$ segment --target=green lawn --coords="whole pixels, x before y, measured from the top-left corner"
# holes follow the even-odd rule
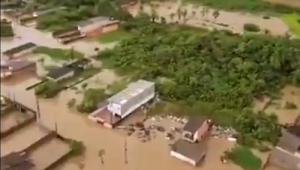
[[[227,158],[229,159],[239,166],[245,170],[258,170],[261,168],[262,164],[262,162],[260,158],[253,154],[253,152],[248,148],[241,146],[237,146],[234,148],[226,154]]]
[[[110,32],[100,35],[97,39],[100,43],[109,43],[119,41],[124,39],[125,38],[131,37],[129,36],[132,35],[128,32],[121,29],[118,30]]]
[[[282,15],[281,19],[287,24],[291,32],[295,34],[296,36],[300,37],[300,16],[298,14],[294,13],[295,14],[288,14]]]
[[[61,60],[67,60],[71,59],[82,58],[83,56],[83,54],[77,51],[70,49],[69,49],[51,48],[42,46],[38,46],[34,51],[34,53],[44,54],[52,58],[52,59]]]

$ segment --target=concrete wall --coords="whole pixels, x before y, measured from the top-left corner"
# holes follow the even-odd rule
[[[52,131],[48,131],[50,132],[45,136],[36,142],[32,144],[28,147],[23,150],[23,152],[29,152],[34,150],[48,141],[56,136],[56,133]],[[41,128],[43,128],[42,126]]]
[[[196,164],[198,163],[193,160],[184,156],[185,155],[182,155],[179,153],[173,151],[172,150],[170,154],[172,154],[170,155],[176,158],[181,160],[182,161],[186,162],[194,166],[198,165]]]
[[[111,24],[113,25],[109,25],[102,27],[102,33],[105,33],[117,30],[119,28],[119,24]]]

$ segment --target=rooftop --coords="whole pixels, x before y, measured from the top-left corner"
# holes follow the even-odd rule
[[[84,21],[80,21],[77,25],[81,27],[82,27],[92,24],[96,23],[100,23],[103,26],[112,24],[119,23],[119,21],[117,20],[112,19],[109,17],[100,16],[98,17],[91,18],[89,19]]]
[[[25,153],[19,152],[13,152],[9,154],[2,157],[1,158],[1,170],[28,170],[32,169],[35,165],[29,160],[29,156]]]
[[[5,68],[4,69],[8,68],[6,69],[11,69],[13,71],[17,71],[27,67],[30,66],[34,65],[35,63],[30,61],[24,60],[18,60],[2,61],[1,59],[1,69]]]
[[[204,154],[206,151],[206,146],[204,143],[204,141],[197,143],[193,143],[186,141],[182,139],[179,139],[171,146],[171,150],[180,154],[184,156],[197,162],[198,162],[203,158]]]
[[[80,59],[73,62],[67,65],[60,67],[49,72],[47,76],[48,77],[55,79],[56,79],[73,71],[77,71],[74,69],[77,69],[83,65],[89,64],[90,60],[83,58],[84,59]]]
[[[37,45],[31,42],[29,42],[24,44],[23,44],[8,50],[3,52],[4,55],[12,55],[28,49],[36,46]]]
[[[183,129],[185,131],[192,132],[190,133],[195,133],[202,125],[207,119],[206,117],[198,116],[196,117],[191,117],[187,123],[185,125]]]
[[[295,135],[287,131],[284,131],[282,137],[280,139],[279,144],[278,142],[277,146],[292,153],[294,153],[299,150],[300,146],[300,137],[298,137]]]
[[[110,98],[109,97],[108,101],[122,105],[124,104],[131,99],[141,93],[146,89],[147,89],[152,86],[154,86],[154,83],[149,81],[142,80],[138,80],[138,81],[131,83],[127,86],[127,88],[116,94]]]

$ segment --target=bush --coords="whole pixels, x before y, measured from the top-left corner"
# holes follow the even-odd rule
[[[259,32],[260,30],[259,26],[255,24],[251,23],[247,23],[245,24],[244,25],[244,30],[250,32]]]
[[[72,155],[77,156],[83,154],[84,150],[85,152],[85,147],[83,143],[79,141],[73,140],[69,140],[69,146],[71,150],[72,154]]]
[[[77,110],[82,113],[90,113],[96,110],[99,103],[105,100],[108,96],[105,92],[105,90],[103,89],[96,89],[90,88],[92,89],[87,89],[84,94],[84,97],[82,101],[78,106],[77,104]]]
[[[46,98],[50,98],[54,97],[58,94],[61,89],[61,86],[55,82],[50,80],[48,81],[47,81],[39,85],[35,88],[35,94],[40,97]]]
[[[69,108],[72,108],[76,103],[76,99],[72,98],[67,104]]]
[[[286,102],[285,105],[285,107],[283,108],[288,109],[297,109],[297,105],[292,102]]]
[[[262,162],[260,158],[253,154],[251,150],[248,148],[240,146],[237,146],[230,151],[225,152],[225,157],[241,167],[245,170],[258,170],[261,168]]]

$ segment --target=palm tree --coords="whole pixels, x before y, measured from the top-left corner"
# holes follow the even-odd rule
[[[98,153],[99,158],[100,157],[102,165],[103,163],[104,165],[104,161],[103,157],[105,153],[105,150],[104,149],[100,149]]]
[[[171,22],[174,22],[175,13],[171,13],[170,16]]]
[[[212,16],[213,14],[213,16],[215,20],[219,17],[220,13],[219,10],[214,10]]]
[[[176,13],[178,17],[178,21],[180,21],[182,17],[182,13],[180,8],[178,8],[176,12]]]

